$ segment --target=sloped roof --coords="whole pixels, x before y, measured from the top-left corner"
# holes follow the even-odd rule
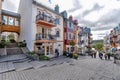
[[[2,10],[2,14],[11,16],[20,18],[20,14],[13,12],[5,10]]]

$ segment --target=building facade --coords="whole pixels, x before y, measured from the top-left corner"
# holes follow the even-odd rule
[[[64,19],[63,23],[64,27],[64,34],[63,32],[64,36],[64,51],[66,51],[70,53],[74,53],[77,52],[77,28],[78,24],[77,20],[73,20],[73,18],[71,15],[68,19],[67,17],[67,13],[68,12],[64,11],[60,14],[62,14]],[[73,44],[73,45],[72,46],[72,44]]]
[[[59,6],[57,6],[56,5],[55,10],[53,10],[45,6],[34,0],[20,0],[19,12],[21,15],[21,31],[20,40],[26,40],[28,49],[31,51],[40,51],[40,53],[44,54],[50,57],[54,57],[56,55],[55,51],[58,51],[60,56],[61,54],[62,56],[63,50],[63,30],[64,32],[63,23],[63,18],[61,14],[59,12]]]
[[[106,51],[112,51],[119,50],[120,48],[120,25],[118,25],[118,26],[113,28],[110,32],[108,36],[107,34],[104,38],[104,47]]]
[[[85,54],[86,52],[87,51],[91,48],[92,37],[91,39],[91,29],[86,27],[78,27],[78,53],[82,54],[80,53]]]

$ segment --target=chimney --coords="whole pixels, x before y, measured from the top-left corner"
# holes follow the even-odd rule
[[[71,16],[73,15],[69,16],[69,18],[72,22],[73,20],[73,16]]]
[[[75,20],[73,21],[75,25],[78,25],[78,20]]]
[[[57,4],[55,7],[55,10],[58,14],[59,12],[59,6]]]

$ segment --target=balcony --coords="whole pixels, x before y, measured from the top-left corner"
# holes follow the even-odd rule
[[[46,14],[38,14],[36,17],[36,24],[40,25],[38,24],[43,25],[47,27],[55,27],[56,26],[55,21],[55,19],[53,17],[45,15]]]
[[[2,25],[4,26],[0,27],[0,30],[3,32],[15,32],[19,34],[20,32],[20,26],[7,25]]]
[[[46,43],[49,42],[47,43],[52,43],[56,42],[56,35],[46,34],[37,33],[36,36],[36,42]]]

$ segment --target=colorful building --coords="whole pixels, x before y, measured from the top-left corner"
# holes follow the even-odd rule
[[[86,52],[87,51],[91,48],[92,37],[91,39],[91,29],[86,27],[78,27],[78,53],[82,54],[80,53],[85,54]]]
[[[61,14],[59,12],[59,7],[60,6],[56,5],[54,10],[51,9],[34,0],[20,0],[19,12],[21,15],[21,31],[20,40],[26,40],[28,49],[31,51],[40,51],[41,53],[46,55],[50,57],[54,57],[56,55],[55,51],[57,50],[59,53],[59,55],[62,55],[63,51],[63,30],[64,32],[63,23],[63,18]]]
[[[73,20],[73,18],[71,15],[68,19],[67,16],[67,12],[65,11],[61,13],[63,16],[64,20],[63,24],[64,22],[64,51],[66,51],[70,53],[78,52],[77,51],[77,45],[76,47],[77,41],[77,28],[78,24],[77,20]],[[73,44],[73,45],[72,46],[72,44]]]
[[[104,41],[105,45],[104,43],[104,47],[106,51],[109,50],[113,51],[119,49],[120,49],[120,25],[118,25],[118,26],[113,28],[113,30],[111,30],[109,35],[105,36]]]
[[[5,40],[9,40],[9,35],[12,34],[14,35],[16,41],[18,41],[18,39],[20,35],[20,14],[8,11],[4,10],[1,11],[2,13],[1,17],[2,15],[2,25],[0,29],[1,33],[1,39],[4,38]]]

